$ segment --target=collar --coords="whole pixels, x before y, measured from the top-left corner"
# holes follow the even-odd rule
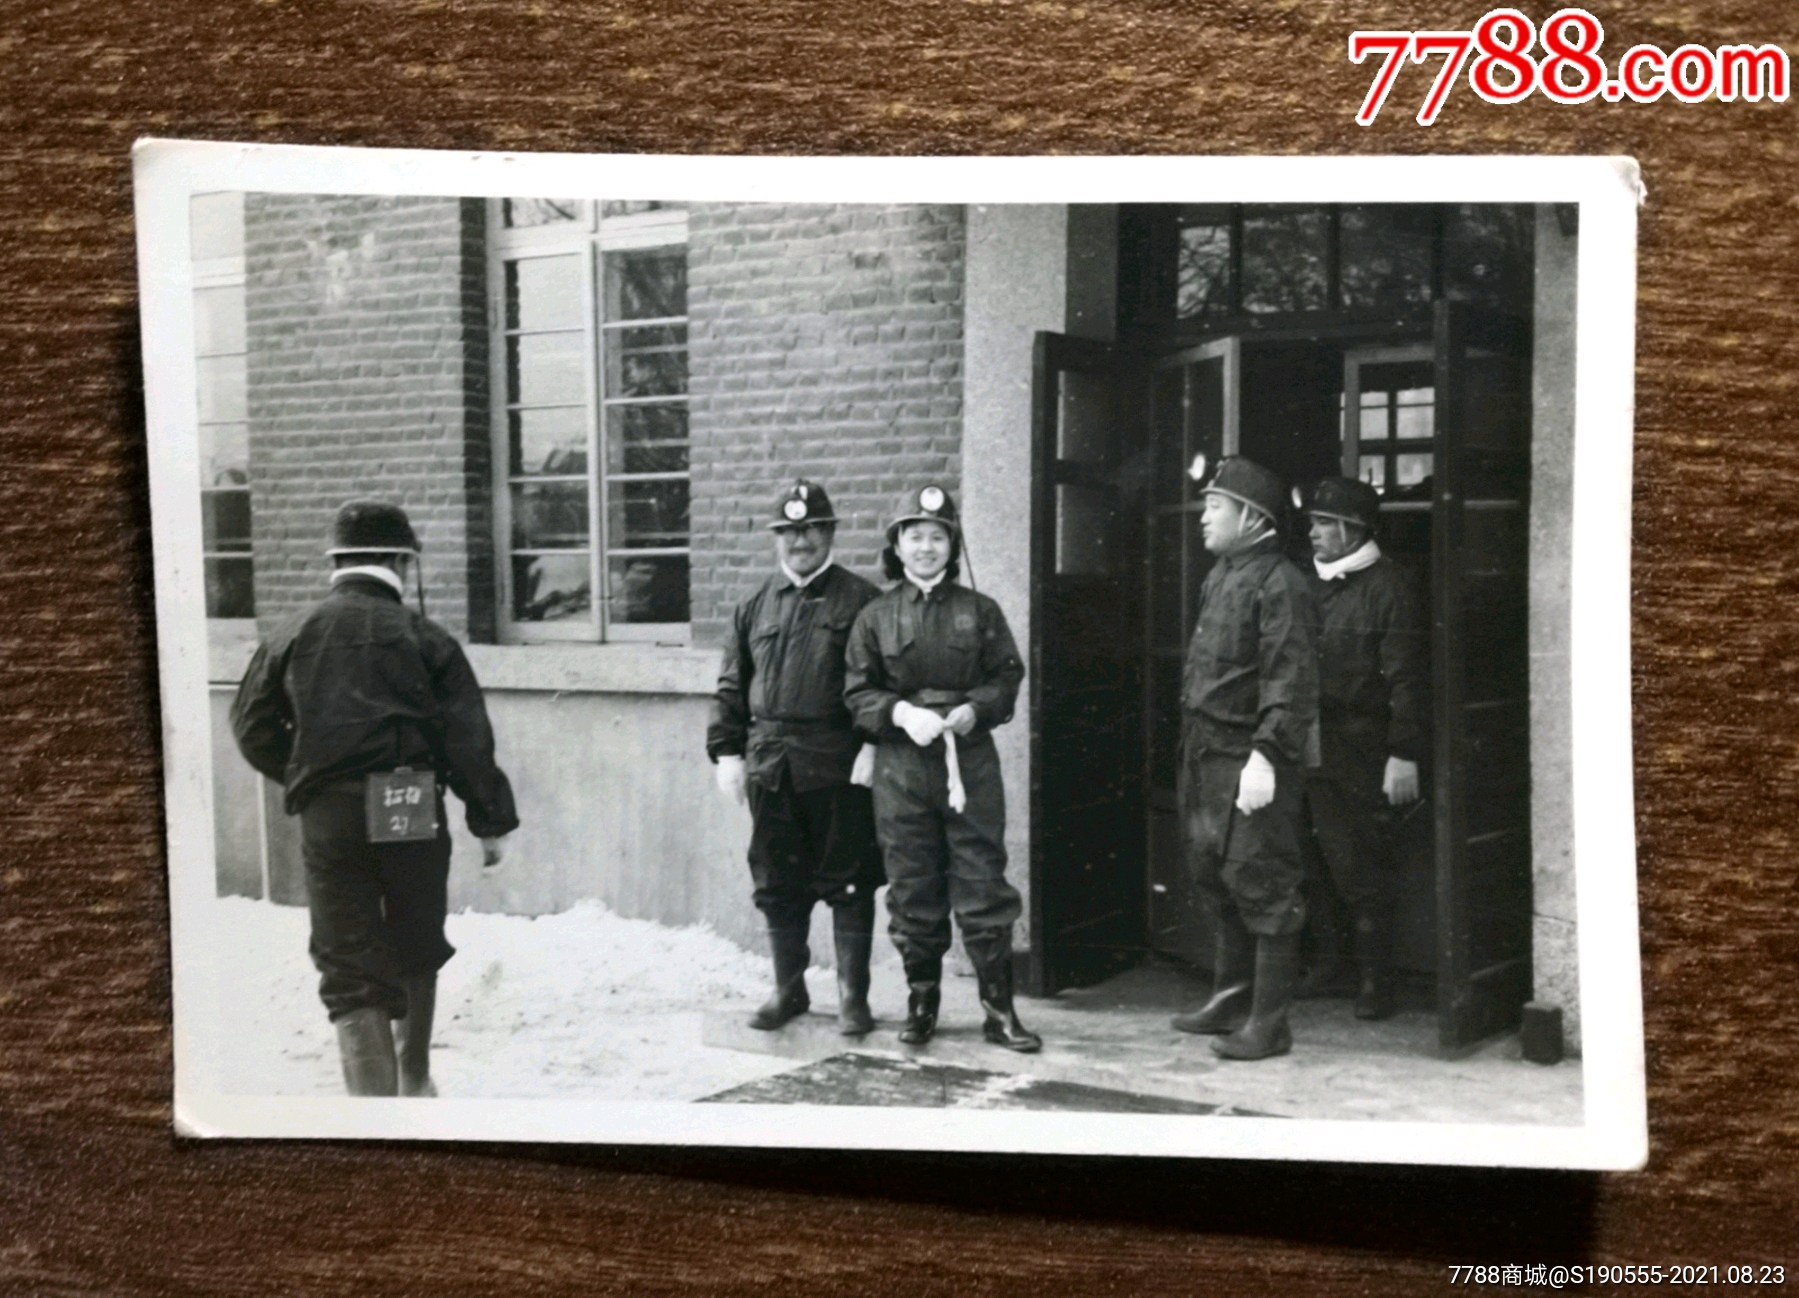
[[[404,599],[404,588],[398,575],[385,566],[372,564],[354,566],[338,569],[333,572],[330,579],[331,585],[335,587],[342,582],[354,578],[366,578],[376,580],[387,586],[398,598]]]
[[[823,576],[834,565],[834,556],[828,556],[822,565],[805,578],[798,577],[784,561],[780,561],[780,569],[792,589],[803,590]]]
[[[1279,540],[1278,533],[1270,529],[1258,535],[1254,539],[1235,547],[1226,554],[1220,557],[1222,561],[1229,563],[1241,561],[1261,553],[1265,547],[1272,545],[1278,546]]]
[[[1376,541],[1371,538],[1359,547],[1338,559],[1328,563],[1314,558],[1314,567],[1319,577],[1326,582],[1342,579],[1351,573],[1366,569],[1374,565],[1383,555]]]
[[[907,583],[917,591],[920,597],[927,597],[943,583],[947,575],[947,565],[944,569],[940,570],[936,577],[927,582],[913,576],[909,570],[905,570],[903,574]]]

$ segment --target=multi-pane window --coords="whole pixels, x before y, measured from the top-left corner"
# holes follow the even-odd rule
[[[1378,489],[1386,499],[1419,499],[1427,497],[1433,469],[1433,452],[1435,388],[1431,363],[1372,364],[1360,366],[1356,437],[1357,477]]]
[[[686,640],[690,617],[690,475],[688,421],[686,212],[663,203],[506,198],[492,204],[490,281],[494,288],[494,367],[503,623],[509,639]]]
[[[251,548],[243,200],[242,193],[196,194],[190,206],[190,240],[193,271],[204,574],[207,616],[214,618],[253,618],[254,588]]]
[[[1172,314],[1181,321],[1205,322],[1235,317],[1323,312],[1400,313],[1422,308],[1438,297],[1471,301],[1516,313],[1529,311],[1534,217],[1529,205],[1376,204],[1335,206],[1192,204],[1161,212],[1144,208],[1149,247],[1173,250]],[[1166,319],[1168,281],[1153,275],[1143,307],[1149,320]]]

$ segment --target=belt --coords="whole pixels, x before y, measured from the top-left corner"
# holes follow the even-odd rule
[[[337,794],[363,796],[366,790],[368,774],[392,774],[392,771],[377,771],[367,773],[361,776],[332,780],[316,786],[312,791],[313,795],[326,794]],[[441,773],[433,771],[441,792],[445,780]]]
[[[905,696],[905,701],[915,706],[933,709],[950,709],[968,702],[967,692],[960,690],[922,689]]]
[[[776,733],[815,734],[824,731],[842,731],[849,734],[853,728],[847,716],[841,719],[792,719],[757,717],[751,718],[750,727],[765,733],[772,732]]]

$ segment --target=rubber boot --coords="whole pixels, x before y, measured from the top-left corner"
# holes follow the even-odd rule
[[[1257,939],[1252,1004],[1249,1018],[1239,1029],[1212,1042],[1212,1051],[1221,1058],[1231,1060],[1257,1060],[1289,1053],[1292,1043],[1287,1015],[1299,975],[1299,935],[1292,934],[1280,936],[1262,936]]]
[[[1033,1053],[1041,1049],[1042,1043],[1040,1036],[1024,1028],[1017,1016],[1014,1005],[1014,986],[1010,928],[964,935],[964,946],[975,969],[981,1007],[984,1015],[983,1036],[989,1042],[1020,1053]]]
[[[833,908],[833,925],[838,993],[838,1030],[842,1036],[859,1037],[872,1032],[876,1024],[868,1004],[872,942],[873,912],[871,895],[866,905],[855,903]]]
[[[935,1033],[940,1007],[942,962],[939,958],[931,961],[908,962],[905,967],[909,991],[907,1020],[899,1035],[899,1041],[909,1045],[922,1045],[928,1042]]]
[[[1349,927],[1343,904],[1330,880],[1327,868],[1313,843],[1308,854],[1304,890],[1308,919],[1302,942],[1302,959],[1305,971],[1296,991],[1296,999],[1349,997],[1355,990],[1355,971],[1349,953]]]
[[[804,975],[810,963],[807,928],[803,926],[770,928],[769,937],[775,973],[775,987],[769,998],[756,1011],[749,1021],[750,1028],[767,1031],[776,1030],[809,1009],[810,1003]]]
[[[397,1095],[397,1066],[388,1010],[376,1006],[353,1010],[334,1022],[348,1095],[391,1097]]]
[[[1256,953],[1254,941],[1233,910],[1225,909],[1219,914],[1215,942],[1213,993],[1207,1002],[1174,1017],[1171,1026],[1180,1031],[1199,1034],[1216,1034],[1234,1031],[1244,1023],[1249,1014]]]
[[[407,1013],[405,1018],[395,1021],[393,1029],[398,1058],[398,1094],[403,1097],[436,1098],[437,1091],[431,1078],[429,1056],[433,1031],[437,978],[434,973],[402,978],[407,998]]]
[[[1354,1017],[1364,1020],[1381,1020],[1391,1017],[1395,1010],[1390,974],[1389,937],[1385,926],[1376,916],[1362,915],[1356,919],[1356,954],[1359,973],[1359,984],[1354,1003]]]

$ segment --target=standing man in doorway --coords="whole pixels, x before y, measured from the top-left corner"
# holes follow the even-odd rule
[[[438,971],[454,952],[443,934],[451,843],[442,799],[445,781],[465,805],[469,828],[482,842],[486,868],[501,864],[504,837],[518,825],[511,786],[497,763],[484,698],[461,647],[446,630],[404,606],[403,593],[419,557],[419,542],[403,509],[378,501],[352,501],[339,509],[333,531],[331,592],[313,608],[285,622],[257,649],[230,711],[233,733],[244,756],[259,773],[284,785],[286,812],[299,816],[311,922],[311,954],[321,976],[320,994],[337,1032],[347,1089],[354,1096],[435,1096],[429,1058]],[[391,1020],[401,1022],[398,1061]]]
[[[845,650],[851,626],[878,591],[872,583],[833,563],[832,550],[837,520],[824,487],[801,477],[778,495],[771,524],[779,572],[736,608],[727,638],[706,742],[720,790],[737,802],[748,802],[753,824],[748,854],[756,905],[766,919],[774,967],[774,992],[749,1020],[752,1028],[775,1030],[810,1008],[804,976],[810,962],[808,937],[812,907],[821,899],[832,908],[839,994],[839,1030],[845,1036],[864,1036],[875,1027],[868,1001],[875,893],[883,879],[870,790],[851,781],[862,747],[844,702]],[[872,750],[861,761],[872,766]]]
[[[1212,1051],[1226,1060],[1254,1060],[1284,1054],[1292,1048],[1288,1014],[1299,972],[1299,934],[1304,922],[1302,837],[1306,763],[1314,754],[1318,701],[1316,612],[1304,576],[1282,553],[1278,524],[1287,493],[1274,473],[1243,457],[1226,458],[1205,486],[1202,530],[1205,547],[1216,558],[1201,590],[1198,620],[1187,654],[1183,685],[1182,803],[1189,867],[1198,887],[1216,903],[1217,931],[1212,995],[1205,1004],[1172,1020],[1178,1030],[1215,1035]],[[1204,462],[1195,462],[1195,476],[1203,480]]]
[[[1312,586],[1321,617],[1320,666],[1321,765],[1308,778],[1306,800],[1313,834],[1329,876],[1351,919],[1358,982],[1353,1011],[1359,1019],[1386,1019],[1394,1010],[1390,971],[1394,896],[1394,813],[1419,801],[1420,769],[1428,748],[1428,640],[1406,579],[1375,541],[1380,496],[1370,484],[1343,478],[1327,478],[1317,485],[1308,511],[1313,558]]]

